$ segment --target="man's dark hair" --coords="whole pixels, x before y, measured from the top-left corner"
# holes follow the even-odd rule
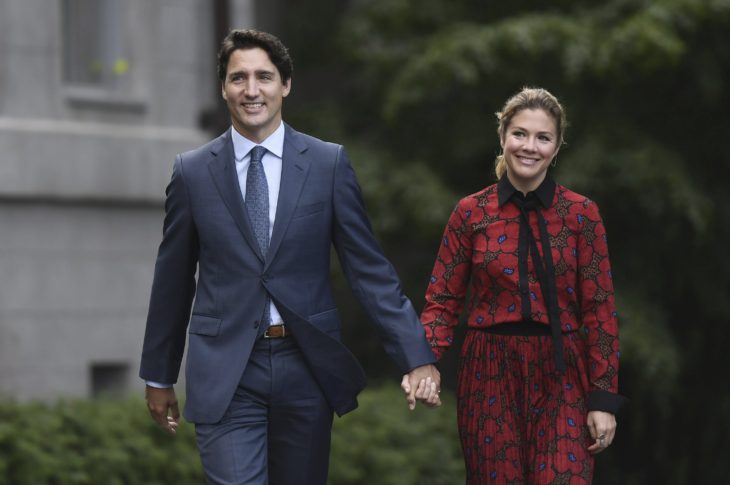
[[[293,70],[293,63],[288,50],[278,38],[271,34],[253,29],[245,30],[233,30],[223,39],[218,55],[218,75],[221,82],[225,81],[229,59],[233,52],[239,49],[244,49],[261,48],[267,53],[271,61],[277,68],[281,77],[282,82],[286,83],[291,78]]]

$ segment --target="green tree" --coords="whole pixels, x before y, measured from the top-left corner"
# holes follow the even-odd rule
[[[722,142],[730,127],[727,113],[730,60],[730,0],[584,1],[580,0],[493,2],[474,0],[369,0],[349,3],[349,9],[338,8],[331,20],[343,20],[335,38],[320,28],[320,44],[329,46],[312,67],[332,75],[315,100],[326,100],[326,125],[312,104],[293,114],[301,116],[299,126],[321,128],[322,137],[335,136],[357,148],[355,160],[374,222],[415,303],[419,305],[445,216],[459,198],[493,182],[492,165],[499,148],[494,112],[523,85],[540,85],[555,93],[565,104],[570,123],[555,175],[560,182],[598,201],[608,229],[620,313],[623,351],[621,389],[632,401],[621,417],[617,442],[598,462],[599,483],[721,483],[729,469],[716,455],[730,444],[730,390],[725,383],[722,353],[730,342],[730,299],[730,259],[728,255],[730,192],[726,189],[730,164]],[[367,361],[375,346],[360,338],[353,342]],[[423,183],[420,194],[408,175]]]

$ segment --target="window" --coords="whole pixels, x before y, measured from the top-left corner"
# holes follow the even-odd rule
[[[64,82],[71,85],[95,87],[116,90],[128,82],[130,66],[126,43],[125,0],[63,0],[63,10],[64,70],[63,74]]]
[[[124,395],[127,391],[129,368],[128,363],[92,363],[90,368],[91,372],[91,391],[92,397],[96,397],[113,395],[115,396]]]

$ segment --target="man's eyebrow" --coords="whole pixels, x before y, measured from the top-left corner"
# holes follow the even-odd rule
[[[259,75],[266,74],[273,75],[274,71],[273,70],[265,69],[260,69],[255,71],[254,70],[254,74]],[[238,75],[245,75],[247,71],[243,70],[237,70],[239,71],[234,71],[230,73],[229,72],[229,77],[232,77]]]

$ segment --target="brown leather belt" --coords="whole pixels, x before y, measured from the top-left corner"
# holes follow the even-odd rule
[[[278,325],[272,325],[267,328],[263,335],[263,338],[283,338],[288,336],[289,332],[284,324]]]

